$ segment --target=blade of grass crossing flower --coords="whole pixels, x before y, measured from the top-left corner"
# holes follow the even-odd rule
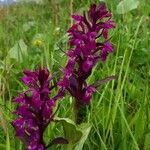
[[[10,150],[10,139],[8,131],[7,130],[6,139],[6,150]]]
[[[44,48],[44,53],[45,63],[48,69],[50,69],[49,60],[50,56],[49,55],[49,49],[46,45]],[[48,42],[47,41],[47,43],[48,43]]]
[[[1,107],[0,108],[0,125],[3,129],[6,134],[7,131],[6,124],[4,119]]]
[[[106,126],[108,126],[108,121],[109,123],[111,109],[112,105],[114,92],[113,93],[114,89],[114,84],[115,80],[113,80],[112,83],[111,91],[113,92],[110,92],[110,100],[108,110],[107,117],[105,118],[107,118],[106,122]],[[117,64],[119,52],[120,44],[120,37],[119,35],[119,39],[118,42],[119,40],[116,52],[116,56],[114,57],[116,57],[114,67],[113,74],[115,75],[116,74]]]
[[[69,7],[70,11],[70,15],[74,14],[73,13],[73,0],[70,0]],[[71,27],[73,24],[73,19],[71,18],[70,23]]]

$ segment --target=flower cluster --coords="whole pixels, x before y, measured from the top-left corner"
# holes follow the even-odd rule
[[[73,97],[80,102],[85,104],[89,104],[91,98],[94,91],[95,92],[96,91],[96,87],[92,85],[88,85],[86,81],[86,80],[89,76],[91,73],[93,68],[100,58],[103,61],[105,61],[109,53],[113,52],[113,47],[110,41],[109,40],[108,34],[108,30],[114,28],[116,24],[112,20],[112,15],[106,8],[105,2],[101,2],[97,7],[95,4],[92,4],[88,12],[83,15],[84,16],[78,15],[74,15],[72,16],[75,21],[75,23],[68,31],[70,39],[69,40],[70,48],[67,52],[68,61],[65,68],[63,69],[64,75],[64,77],[59,81],[58,85],[63,89],[67,89]]]
[[[87,79],[91,74],[93,68],[99,60],[105,61],[109,53],[113,52],[113,46],[109,40],[108,33],[109,29],[115,28],[115,24],[112,20],[112,15],[107,9],[105,3],[101,2],[98,6],[92,4],[89,10],[83,16],[79,15],[74,15],[72,16],[75,21],[73,25],[68,31],[70,39],[69,40],[70,49],[66,53],[68,60],[66,65],[63,71],[64,74],[57,84],[61,88],[55,96],[51,98],[50,97],[53,87],[49,85],[52,79],[48,70],[49,69],[38,69],[35,71],[24,70],[24,75],[21,80],[28,88],[28,90],[22,93],[20,93],[18,97],[13,100],[19,105],[14,113],[19,116],[12,123],[16,131],[16,135],[27,145],[26,150],[44,150],[49,147],[50,143],[47,147],[45,144],[43,139],[43,135],[45,130],[48,125],[53,119],[54,116],[53,109],[55,107],[56,101],[64,96],[64,91],[67,90],[76,100],[75,106],[79,107],[76,117],[77,115],[76,124],[82,122],[84,116],[83,111],[79,119],[80,111],[81,107],[84,109],[86,104],[89,104],[92,96],[95,91],[98,84],[107,81],[114,79],[114,77],[109,77],[103,80],[97,81],[96,84],[88,85]],[[60,138],[56,138],[52,143],[67,143],[65,139]]]
[[[28,88],[28,90],[23,93],[21,93],[18,97],[14,99],[14,102],[19,103],[19,105],[15,113],[19,116],[17,119],[12,122],[12,124],[14,127],[16,131],[16,136],[18,136],[27,146],[27,150],[44,150],[45,148],[45,144],[43,140],[43,134],[46,128],[50,122],[53,118],[53,108],[55,105],[56,100],[62,97],[63,93],[60,91],[55,97],[51,98],[49,98],[49,94],[51,93],[50,80],[51,82],[52,77],[50,77],[49,71],[46,69],[38,69],[38,70],[31,72],[33,71],[26,70],[24,71],[24,75],[21,80]]]

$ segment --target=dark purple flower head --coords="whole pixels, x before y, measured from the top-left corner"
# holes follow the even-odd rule
[[[64,77],[59,81],[58,85],[63,89],[67,89],[73,97],[85,104],[89,104],[91,98],[93,93],[95,92],[95,87],[88,85],[87,84],[86,80],[90,75],[94,66],[95,66],[99,59],[100,60],[105,61],[107,58],[108,54],[113,52],[113,47],[110,41],[109,40],[108,33],[109,29],[115,28],[115,24],[113,20],[112,22],[112,14],[108,11],[104,2],[100,2],[100,4],[98,5],[92,4],[90,8],[86,14],[85,12],[83,16],[79,15],[73,15],[72,18],[76,21],[68,31],[69,35],[69,40],[70,48],[67,53],[68,59],[66,66],[63,71],[64,75]]]
[[[86,58],[89,55],[94,55],[92,56],[96,58],[94,59],[100,59],[104,62],[103,55],[107,56],[103,50],[103,49],[107,48],[109,52],[112,52],[112,45],[108,47],[106,43],[108,42],[108,30],[113,28],[115,27],[115,23],[111,20],[112,14],[108,11],[104,2],[102,2],[97,6],[94,4],[91,5],[90,10],[85,14],[84,12],[84,16],[76,15],[74,15],[72,16],[75,21],[76,19],[76,22],[68,31],[70,38],[70,46],[74,48],[75,53],[76,57],[80,57],[77,55],[80,55],[82,59]],[[97,41],[99,37],[103,38],[101,42]]]
[[[53,118],[53,109],[55,105],[56,100],[57,100],[62,97],[63,97],[63,92],[59,91],[57,95],[52,98],[48,97],[51,92],[50,82],[52,78],[50,75],[49,71],[46,69],[39,69],[35,71],[24,70],[24,77],[22,77],[22,81],[28,88],[28,90],[23,93],[21,93],[18,97],[14,99],[14,102],[19,103],[19,105],[15,112],[18,116],[18,118],[11,123],[14,127],[16,131],[16,136],[18,136],[27,146],[27,150],[44,150],[45,147],[43,139],[43,134],[46,128],[50,122]]]

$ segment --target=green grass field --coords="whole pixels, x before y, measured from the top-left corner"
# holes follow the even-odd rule
[[[88,113],[87,120],[92,126],[90,133],[84,145],[83,150],[150,150],[150,2],[147,0],[141,0],[137,8],[126,13],[122,14],[118,14],[117,11],[118,0],[106,0],[106,4],[113,14],[113,18],[116,23],[116,28],[110,32],[115,49],[115,53],[111,54],[106,62],[99,62],[97,66],[94,69],[92,74],[88,80],[91,83],[96,80],[104,78],[111,75],[116,75],[117,79],[101,86],[93,96],[91,104],[88,108]],[[58,0],[55,2],[51,2],[41,5],[22,4],[15,6],[0,8],[0,94],[0,150],[24,150],[24,145],[15,136],[14,130],[10,123],[16,116],[12,113],[17,106],[11,101],[21,91],[25,89],[25,86],[18,80],[21,78],[23,69],[34,69],[39,66],[44,66],[49,68],[52,73],[56,72],[65,65],[66,57],[60,49],[60,46],[65,52],[68,47],[67,43],[68,39],[66,32],[72,22],[70,15],[74,12],[82,13],[84,9],[86,11],[93,0],[74,0],[71,6],[71,0]],[[60,110],[56,115],[60,117],[71,117],[71,97],[67,96],[60,102]],[[46,141],[58,135],[63,135],[62,128],[52,123],[45,132]],[[57,146],[51,146],[53,150],[62,149],[65,147]],[[56,73],[55,81],[59,78],[60,74]]]

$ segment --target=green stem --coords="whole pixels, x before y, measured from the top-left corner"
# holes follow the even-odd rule
[[[68,143],[67,146],[67,150],[73,150],[73,146],[72,143]]]
[[[85,122],[86,118],[86,113],[87,115],[86,109],[86,105],[75,99],[74,105],[73,110],[74,108],[73,113],[73,117],[75,118],[73,118],[76,124],[80,124],[84,122]]]

